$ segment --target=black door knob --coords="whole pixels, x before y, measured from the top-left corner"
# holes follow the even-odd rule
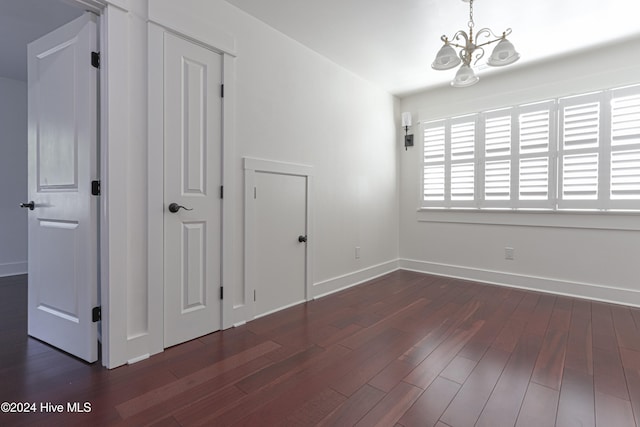
[[[300,243],[307,242],[307,236],[301,235],[298,238],[298,240]]]
[[[194,209],[187,208],[174,202],[174,203],[169,204],[168,209],[171,213],[176,213],[181,209],[183,209],[189,211],[193,210]]]
[[[28,209],[33,210],[35,209],[35,205],[33,201],[31,201],[27,203],[20,203],[19,207],[20,206],[22,208],[30,208]]]

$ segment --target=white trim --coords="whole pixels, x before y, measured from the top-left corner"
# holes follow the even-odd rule
[[[117,317],[111,308],[117,306],[111,302],[116,289],[110,286],[111,271],[110,256],[110,224],[111,220],[108,209],[110,197],[110,191],[108,186],[109,176],[110,134],[116,130],[110,123],[109,108],[109,95],[108,86],[110,78],[109,37],[109,26],[117,20],[110,17],[108,7],[99,17],[99,36],[98,41],[101,54],[101,70],[99,74],[100,98],[99,112],[100,116],[99,133],[100,152],[99,156],[100,162],[100,178],[101,184],[99,236],[100,294],[99,296],[102,314],[101,328],[99,328],[102,345],[102,364],[108,368],[112,368],[122,363],[114,362],[119,358],[116,334],[114,333],[116,321],[110,320]]]
[[[152,334],[149,351],[152,354],[164,351],[164,268],[160,267],[164,265],[164,184],[160,185],[148,185],[147,218],[147,254],[148,258],[147,273],[149,288],[148,302],[149,332]],[[163,28],[149,23],[147,27],[148,35],[148,86],[147,135],[148,139],[147,166],[148,182],[164,183],[164,32]]]
[[[225,297],[222,302],[222,329],[233,327],[233,295],[237,285],[234,270],[235,251],[236,209],[238,202],[235,174],[236,168],[231,166],[236,164],[236,125],[235,121],[236,101],[236,58],[224,52],[223,57],[223,72],[224,96],[222,102],[222,182],[223,187],[222,214],[222,254],[221,264],[222,284],[225,290]]]
[[[506,272],[494,271],[461,266],[406,259],[400,259],[400,269],[454,278],[496,285],[559,295],[630,306],[640,307],[640,291],[636,290],[595,284],[567,281],[550,278],[522,275]]]
[[[260,172],[274,173],[281,174],[301,176],[313,176],[313,167],[308,165],[284,162],[247,157],[243,158],[244,170],[250,170]]]
[[[254,252],[253,237],[255,233],[255,207],[253,195],[256,179],[256,172],[271,173],[277,174],[299,176],[306,179],[306,222],[307,228],[306,233],[310,240],[306,243],[305,262],[305,301],[309,300],[312,294],[313,266],[314,239],[313,226],[313,166],[246,157],[243,161],[245,187],[244,192],[244,278],[243,301],[233,307],[235,322],[255,318],[255,304],[250,296],[251,290],[256,288],[253,284],[258,282],[253,268],[256,257]]]
[[[371,266],[360,270],[339,276],[313,284],[313,299],[317,299],[358,285],[384,275],[390,273],[399,269],[399,259],[389,261]]]
[[[112,2],[105,0],[61,0],[64,2],[94,13],[99,15],[103,11],[107,4]]]
[[[109,369],[123,365],[129,360],[154,349],[155,325],[150,324],[149,316],[150,284],[146,277],[144,265],[132,264],[132,259],[145,260],[145,256],[130,245],[131,233],[138,223],[131,218],[140,207],[132,203],[130,190],[132,182],[139,184],[144,175],[125,161],[133,156],[146,156],[147,146],[147,91],[144,83],[147,79],[147,45],[146,4],[139,2],[119,1],[115,6],[110,1],[104,13],[108,20],[101,67],[104,66],[104,100],[106,107],[106,121],[101,123],[105,130],[108,143],[102,159],[105,169],[101,171],[104,179],[103,196],[104,210],[109,226],[102,248],[107,252],[108,266],[102,268],[103,274],[108,275],[109,287],[102,290],[103,322],[103,340],[109,340],[109,358],[103,362]],[[144,314],[144,321],[132,328],[130,315],[134,312]],[[143,294],[147,300],[140,298]]]
[[[509,226],[548,227],[588,229],[615,230],[640,231],[640,212],[608,211],[593,211],[519,210],[479,209],[456,209],[422,208],[417,210],[416,217],[418,222],[476,224],[483,224]]]
[[[161,27],[167,31],[180,36],[193,42],[204,46],[209,49],[212,49],[220,53],[225,53],[232,56],[237,56],[236,51],[236,39],[231,35],[212,27],[207,28],[207,34],[196,34],[189,28],[180,27],[173,22],[165,22],[162,18],[150,17],[148,22]]]
[[[128,360],[127,363],[128,364],[130,365],[147,359],[151,356],[149,355],[151,354],[147,353],[145,354],[144,354],[134,358]]]
[[[22,262],[16,262],[6,263],[0,264],[0,277],[4,277],[18,275],[27,274],[28,264],[26,260]]]
[[[126,177],[115,169],[120,169],[121,159],[126,158],[126,149],[129,136],[129,104],[117,101],[127,98],[127,89],[130,79],[126,65],[128,42],[128,11],[101,0],[105,5],[100,16],[100,34],[99,39],[101,56],[100,83],[100,177],[102,190],[100,200],[100,304],[102,308],[101,334],[102,342],[102,364],[108,368],[113,368],[125,364],[128,357],[126,337],[127,329],[125,312],[127,300],[126,277],[127,253],[121,249],[127,247],[126,241],[127,231],[125,211],[116,207],[126,206]]]
[[[265,317],[271,314],[299,305],[307,302],[307,300],[302,300],[300,301],[294,302],[278,308],[262,313],[259,314],[254,317],[254,320],[260,318]]]

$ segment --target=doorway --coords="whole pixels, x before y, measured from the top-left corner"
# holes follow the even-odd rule
[[[5,42],[11,40],[12,44],[2,43],[0,51],[3,57],[3,62],[0,68],[0,77],[24,82],[24,101],[27,105],[27,44],[82,16],[85,12],[82,8],[56,1],[13,0],[0,3],[0,35]],[[0,238],[6,255],[7,243],[13,248],[19,247],[23,252],[21,264],[25,267],[16,270],[6,269],[0,273],[5,276],[27,272],[27,257],[32,258],[34,253],[41,255],[48,245],[41,240],[42,245],[29,243],[30,236],[27,230],[27,216],[34,218],[31,202],[27,194],[28,168],[27,154],[28,128],[25,124],[22,136],[17,137],[23,148],[7,158],[15,165],[11,169],[16,178],[4,181],[8,185],[15,185],[14,190],[20,199],[5,198],[15,215],[0,215],[1,221],[0,227],[10,227],[13,238]],[[72,221],[56,221],[38,221],[47,234],[63,238],[54,246],[49,245],[53,253],[60,254],[64,252],[59,245],[69,241],[68,236],[76,229]],[[58,307],[58,319],[72,317],[69,301],[63,302],[58,294],[48,289],[48,294],[39,294],[40,302],[47,299],[49,304],[41,303],[38,312],[43,313],[54,311],[54,306]],[[59,264],[49,260],[48,264],[36,261],[30,262],[29,269],[40,273],[30,274],[29,281],[43,272],[50,276],[64,275],[63,262]],[[47,180],[47,176],[58,180],[68,187],[76,179],[69,180],[68,170],[55,176],[53,169],[43,170],[40,178]],[[78,356],[75,350],[51,341],[30,328],[28,333]],[[84,359],[90,361],[96,360],[98,343],[96,333],[90,345],[92,354]],[[40,188],[51,190],[57,184],[41,182]],[[39,200],[38,207],[51,206],[51,200]],[[48,321],[34,322],[49,329],[55,329]],[[0,150],[4,160],[7,146],[2,146]],[[24,108],[24,121],[26,124],[27,108]],[[55,115],[48,117],[50,123],[54,122]],[[49,61],[52,56],[43,59],[43,63]],[[43,83],[41,87],[55,87]],[[60,113],[64,112],[65,108],[57,108]],[[67,336],[56,329],[56,334]],[[95,112],[97,100],[91,109]],[[39,215],[51,219],[52,215]],[[7,265],[0,258],[0,265]],[[97,29],[93,34],[94,40],[97,35]],[[19,204],[23,204],[24,210],[20,209]],[[65,237],[58,236],[61,232]],[[22,187],[19,191],[16,187]]]

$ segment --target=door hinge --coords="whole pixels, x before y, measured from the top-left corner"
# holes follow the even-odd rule
[[[96,68],[99,69],[100,67],[100,53],[98,52],[91,52],[91,65]]]
[[[220,299],[223,300],[224,298],[224,290],[223,286],[220,286]]]
[[[92,322],[94,322],[94,323],[102,320],[101,317],[101,306],[97,306],[92,309]]]
[[[223,99],[224,97],[224,84],[221,84],[220,95]]]
[[[224,187],[222,186],[220,186],[220,199],[223,199],[224,193]]]
[[[99,196],[101,193],[101,183],[99,180],[95,180],[91,182],[91,194],[94,196]]]

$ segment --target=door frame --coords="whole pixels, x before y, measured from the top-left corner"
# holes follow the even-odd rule
[[[224,95],[222,101],[222,165],[222,182],[224,194],[222,201],[221,234],[221,286],[226,288],[226,296],[221,302],[221,328],[225,329],[233,326],[233,286],[234,282],[233,263],[233,235],[234,231],[233,210],[235,199],[233,168],[235,152],[235,55],[233,51],[234,43],[226,39],[206,41],[184,32],[150,20],[147,24],[148,42],[148,185],[147,215],[148,219],[147,237],[148,259],[147,269],[149,288],[148,302],[149,338],[149,353],[152,354],[164,351],[164,269],[156,267],[164,264],[164,217],[165,211],[164,186],[157,183],[164,183],[164,76],[163,72],[164,48],[164,33],[170,33],[222,55],[222,80],[224,87]]]
[[[243,303],[247,311],[245,315],[246,321],[255,318],[255,304],[251,297],[251,290],[256,288],[258,279],[255,275],[256,256],[255,239],[256,232],[255,219],[257,214],[255,200],[253,196],[256,183],[256,173],[269,173],[296,176],[305,178],[306,186],[306,219],[307,228],[306,232],[308,237],[305,254],[305,301],[309,301],[312,296],[313,271],[312,264],[314,245],[312,199],[313,177],[313,167],[308,165],[283,162],[247,157],[243,157],[243,163],[245,187],[244,192],[244,260],[244,274],[245,280],[243,292]]]

